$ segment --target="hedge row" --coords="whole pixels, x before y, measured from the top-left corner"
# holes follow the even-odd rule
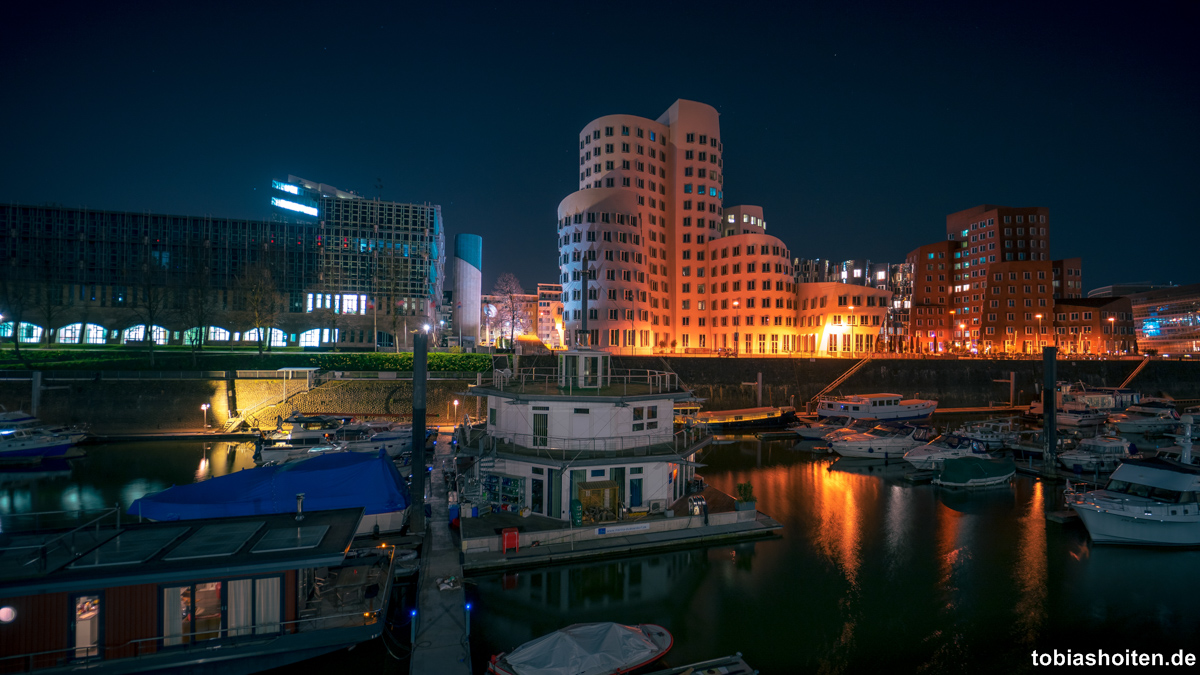
[[[342,354],[270,353],[260,357],[255,354],[201,354],[194,364],[190,353],[166,350],[155,353],[153,366],[145,353],[74,352],[63,350],[23,350],[22,354],[34,368],[49,370],[198,370],[221,371],[246,370],[273,370],[286,367],[315,367],[324,370],[359,371],[412,371],[413,357],[411,353],[348,353]],[[484,354],[430,353],[427,367],[432,371],[488,372],[491,368],[491,356]],[[0,358],[0,369],[24,370],[28,367],[15,358],[10,350],[5,350]]]

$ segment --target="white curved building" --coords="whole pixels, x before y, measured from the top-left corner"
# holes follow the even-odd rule
[[[793,292],[790,259],[782,242],[764,233],[760,207],[738,207],[755,216],[754,232],[742,232],[742,211],[737,211],[738,228],[728,221],[723,205],[725,179],[718,113],[711,105],[679,99],[656,120],[630,115],[608,115],[586,124],[579,136],[579,190],[565,198],[558,207],[558,249],[566,331],[571,345],[584,323],[583,292],[588,291],[586,324],[594,347],[620,353],[651,354],[655,349],[700,352],[732,347],[733,333],[727,316],[723,327],[713,312],[727,311],[733,298],[752,277],[761,288],[763,262],[757,260],[752,274],[747,266],[708,262],[728,246],[713,247],[712,242],[728,233],[754,238],[754,251],[778,251],[770,264],[770,285],[783,284],[779,294]],[[779,312],[780,322],[795,314]],[[774,329],[776,317],[773,312],[767,322]],[[713,284],[710,273],[722,276]],[[758,332],[751,344],[758,347]]]
[[[454,327],[461,339],[460,345],[477,345],[479,340],[480,319],[482,239],[479,235],[469,234],[456,234],[454,241],[453,269],[455,276],[453,299],[454,305],[452,314]]]

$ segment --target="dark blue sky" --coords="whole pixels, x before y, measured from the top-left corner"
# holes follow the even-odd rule
[[[44,3],[6,7],[1,50],[0,200],[241,217],[269,217],[269,180],[291,173],[371,195],[380,177],[385,199],[441,203],[448,231],[483,234],[485,292],[501,272],[514,271],[527,288],[555,278],[555,206],[577,186],[577,133],[591,119],[614,112],[656,117],[678,97],[708,102],[722,113],[727,205],[760,204],[771,228],[798,256],[899,262],[915,246],[943,239],[945,214],[982,203],[1050,207],[1053,257],[1083,256],[1085,287],[1135,280],[1197,282],[1200,229],[1190,198],[1200,184],[1200,73],[1196,34],[1200,12],[1197,2],[1133,4],[1099,3],[950,3],[912,8],[893,2],[782,6],[788,3],[387,3],[376,5],[281,3]]]

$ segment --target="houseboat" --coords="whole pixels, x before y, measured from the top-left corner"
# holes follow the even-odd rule
[[[817,412],[820,417],[848,416],[855,419],[872,419],[884,421],[918,420],[928,418],[936,409],[938,401],[917,399],[904,399],[898,394],[881,393],[875,394],[854,395],[842,397],[824,397],[819,401]]]
[[[327,510],[352,507],[365,507],[365,514],[360,520],[356,534],[360,536],[401,531],[405,523],[409,498],[404,479],[386,453],[377,450],[374,455],[363,452],[334,452],[284,464],[247,469],[196,483],[176,486],[136,499],[126,511],[132,516],[162,521],[185,521],[208,518],[290,512],[296,508],[296,495],[304,495],[304,507],[310,510]]]
[[[0,555],[0,668],[7,672],[143,672],[150,671],[248,673],[286,665],[373,639],[383,632],[393,576],[393,548],[354,549],[350,546],[363,513],[362,508],[170,522],[131,522],[114,508],[70,531],[8,531]]]
[[[713,431],[733,431],[745,429],[773,428],[786,426],[795,421],[795,408],[786,407],[764,407],[717,411],[708,411],[699,413],[692,418],[696,424],[703,425]]]
[[[675,430],[672,417],[676,402],[690,400],[692,393],[680,387],[673,373],[611,369],[609,353],[577,348],[555,354],[560,367],[525,373],[523,387],[503,386],[500,381],[471,388],[471,395],[486,397],[487,422],[472,429],[457,450],[464,464],[457,486],[464,513],[479,509],[522,512],[559,521],[564,526],[571,522],[617,520],[622,513],[661,514],[686,496],[695,473],[696,454],[713,440],[704,427],[694,425]],[[472,544],[464,523],[464,547]]]

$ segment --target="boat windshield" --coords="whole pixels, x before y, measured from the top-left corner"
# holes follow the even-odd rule
[[[1196,501],[1196,492],[1184,492],[1157,487],[1111,478],[1105,487],[1106,491],[1140,497],[1166,503],[1192,503]]]
[[[938,447],[953,449],[961,447],[965,447],[969,445],[968,439],[955,435],[940,435],[929,444]]]

